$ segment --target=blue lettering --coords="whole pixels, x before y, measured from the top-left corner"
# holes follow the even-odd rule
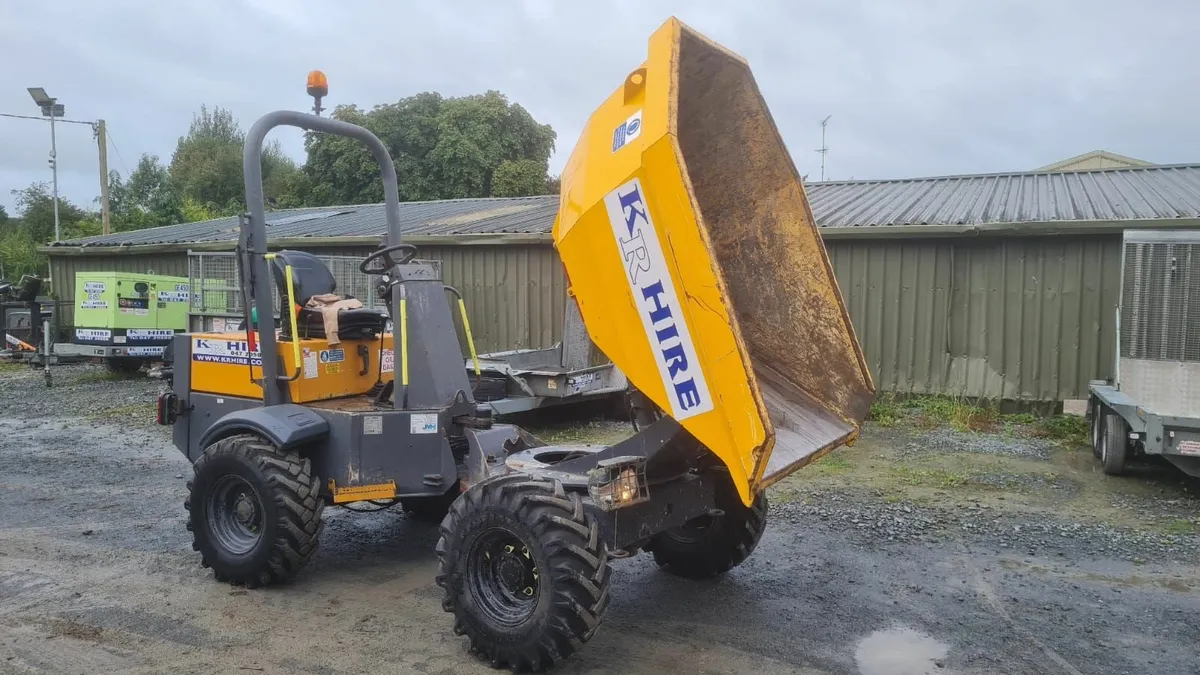
[[[652,301],[655,308],[650,312],[650,316],[652,323],[656,324],[664,320],[670,319],[672,315],[669,305],[664,306],[660,297],[665,291],[661,280],[642,288],[644,299]]]
[[[682,344],[677,344],[670,347],[663,349],[662,353],[667,363],[669,374],[673,382],[678,374],[687,370],[688,366],[687,357]]]
[[[687,410],[700,404],[701,402],[699,393],[694,379],[690,378],[683,382],[675,384],[674,388],[678,400],[682,409]]]
[[[650,264],[648,250],[644,242],[643,234],[640,230],[636,235],[628,239],[620,239],[624,257],[628,264],[627,274],[634,283],[638,283],[638,273],[642,271],[650,271]]]
[[[661,329],[655,331],[658,342],[662,343],[672,338],[678,338],[679,334],[676,326],[673,322],[665,328]]]
[[[633,235],[636,223],[639,216],[643,221],[648,221],[645,209],[640,193],[635,186],[630,192],[619,196],[619,202],[622,208],[629,234]]]

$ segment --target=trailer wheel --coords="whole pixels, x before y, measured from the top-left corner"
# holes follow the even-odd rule
[[[322,527],[321,517],[324,504],[318,493],[318,479],[311,475],[310,461],[294,452],[283,452],[259,436],[244,434],[225,438],[209,446],[193,466],[194,476],[189,485],[190,494],[184,505],[189,514],[187,529],[193,533],[193,549],[201,552],[203,567],[212,567],[216,580],[254,588],[284,581],[301,569],[315,552]]]
[[[1121,416],[1115,413],[1109,412],[1103,416],[1103,424],[1101,444],[1101,460],[1103,473],[1110,475],[1119,475],[1124,472],[1129,446],[1129,425]]]
[[[1090,402],[1091,409],[1090,412],[1091,417],[1090,421],[1091,441],[1094,456],[1099,460],[1102,456],[1102,448],[1103,436],[1102,431],[1104,412],[1102,404],[1093,398]]]
[[[749,508],[745,507],[732,485],[718,493],[717,505],[723,512],[719,515],[706,515],[692,520],[680,527],[665,531],[655,536],[646,549],[652,553],[656,564],[666,571],[684,578],[699,580],[721,575],[745,561],[756,547],[766,527],[766,519],[769,506],[766,494],[761,492]]]
[[[566,492],[560,483],[520,474],[510,474],[473,485],[454,502],[441,525],[441,536],[436,548],[439,564],[436,582],[444,591],[443,609],[454,615],[454,633],[467,636],[471,648],[497,667],[507,666],[517,670],[542,671],[562,661],[593,636],[608,605],[611,571],[596,521],[585,510],[579,494]]]

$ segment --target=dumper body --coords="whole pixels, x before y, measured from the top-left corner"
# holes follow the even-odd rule
[[[562,199],[553,237],[592,341],[627,375],[632,384],[725,462],[746,504],[756,492],[839,445],[854,439],[876,392],[810,210],[800,178],[745,61],[672,18],[650,38],[649,57],[592,115],[562,174]]]

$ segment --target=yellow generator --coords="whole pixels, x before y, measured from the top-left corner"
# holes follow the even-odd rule
[[[588,334],[636,388],[629,407],[636,434],[610,447],[546,446],[519,428],[492,420],[491,408],[475,401],[454,325],[453,291],[400,235],[396,173],[383,143],[364,128],[314,115],[280,110],[257,121],[247,136],[244,158],[248,212],[239,244],[249,333],[178,336],[173,390],[159,398],[159,422],[173,425],[175,444],[195,465],[187,505],[194,547],[217,579],[255,587],[289,579],[304,566],[317,547],[323,508],[367,500],[441,518],[437,581],[454,630],[492,664],[540,671],[566,658],[595,633],[608,607],[611,561],[648,551],[662,569],[697,580],[725,573],[749,557],[767,525],[766,487],[857,436],[875,390],[795,169],[745,61],[671,18],[650,37],[648,56],[592,115],[562,174],[561,203],[553,235]],[[262,196],[261,149],[267,132],[282,124],[363,141],[382,167],[388,229],[385,244],[362,262],[388,312],[351,309],[337,313],[338,343],[319,329],[325,318],[306,306],[311,298],[337,296],[331,278],[318,259],[293,251],[268,253]],[[327,93],[323,75],[311,75],[309,93],[319,98]],[[271,303],[273,288],[282,299],[277,330]]]

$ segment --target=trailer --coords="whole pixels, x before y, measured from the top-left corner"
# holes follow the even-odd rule
[[[466,365],[475,375],[474,395],[497,415],[525,412],[546,407],[608,400],[617,412],[624,412],[624,404],[629,388],[628,381],[623,372],[607,359],[599,363],[593,357],[593,346],[575,300],[568,297],[562,341],[548,348],[512,350],[481,355],[467,360]]]
[[[1158,455],[1192,477],[1200,477],[1200,230],[1127,230],[1124,235],[1121,274],[1121,292],[1116,314],[1119,340],[1112,379],[1090,381],[1088,413],[1093,451],[1107,475],[1120,475],[1130,457]]]

